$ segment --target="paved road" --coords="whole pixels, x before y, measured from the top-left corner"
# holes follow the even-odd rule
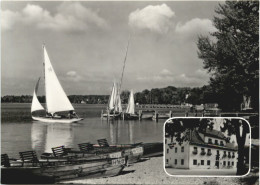
[[[235,176],[236,174],[236,169],[191,169],[193,170],[187,169],[179,169],[169,168],[165,168],[166,172],[172,175],[194,175],[205,176],[209,175],[214,176]]]

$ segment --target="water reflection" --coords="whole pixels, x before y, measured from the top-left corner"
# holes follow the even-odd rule
[[[73,146],[73,142],[74,134],[72,124],[56,123],[46,123],[34,122],[32,125],[31,133],[32,149],[36,151],[37,152],[52,152],[51,148],[59,146],[64,145],[67,147],[71,147]]]
[[[118,126],[118,122],[116,121],[114,122],[109,122],[110,136],[110,138],[111,144],[116,145],[114,144],[118,144],[118,133],[119,131]]]
[[[134,142],[134,132],[133,128],[134,124],[134,121],[130,121],[128,122],[129,136],[129,140],[132,145]]]

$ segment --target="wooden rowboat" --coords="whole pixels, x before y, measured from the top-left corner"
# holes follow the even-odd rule
[[[4,164],[6,165],[1,166],[2,178],[1,182],[6,184],[15,183],[54,183],[59,181],[81,177],[89,178],[98,177],[105,177],[118,175],[122,171],[125,166],[125,158],[111,159],[108,158],[104,159],[88,159],[84,158],[56,159],[47,159],[39,160],[34,156],[36,156],[35,152],[30,151],[28,152],[20,152],[20,155],[22,155],[21,160],[17,160],[13,162],[10,162],[8,166],[6,161]]]

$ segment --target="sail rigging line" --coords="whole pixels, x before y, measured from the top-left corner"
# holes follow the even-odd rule
[[[122,84],[123,76],[126,62],[128,51],[130,41],[131,35],[128,40],[128,42],[126,50],[126,54],[124,59],[123,68],[121,76],[120,84],[119,88],[119,92],[120,94]]]

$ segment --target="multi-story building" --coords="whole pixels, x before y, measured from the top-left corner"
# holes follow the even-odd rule
[[[228,143],[223,133],[219,131],[215,130],[206,129],[204,132],[196,130],[190,131],[186,131],[184,135],[185,139],[184,142],[180,143],[175,140],[177,138],[165,137],[165,161],[166,167],[178,168],[187,169],[233,169],[237,167],[237,156],[238,158],[237,149],[233,143]]]

